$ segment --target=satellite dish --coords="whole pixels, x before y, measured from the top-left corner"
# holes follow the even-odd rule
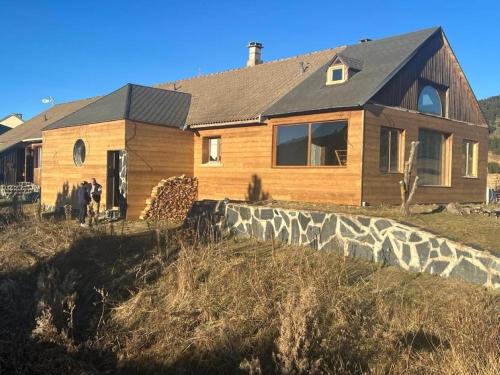
[[[44,98],[40,101],[44,104],[52,104],[53,106],[54,102],[54,98],[52,96],[48,96],[50,97]]]

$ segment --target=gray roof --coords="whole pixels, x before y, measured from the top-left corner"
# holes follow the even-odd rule
[[[129,83],[119,89],[72,113],[58,121],[43,129],[48,130],[124,119],[160,125],[176,127],[184,127],[190,106],[191,94],[143,86]]]
[[[436,27],[398,36],[347,46],[341,53],[339,58],[344,61],[348,61],[361,70],[344,83],[333,85],[326,85],[326,71],[336,57],[333,58],[296,87],[263,112],[263,116],[270,116],[295,113],[301,113],[339,108],[349,108],[363,106],[371,98],[405,65],[423,43],[436,32],[442,29]]]

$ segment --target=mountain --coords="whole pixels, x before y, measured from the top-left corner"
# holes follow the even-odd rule
[[[492,133],[498,128],[500,128],[500,95],[494,96],[480,100],[479,99],[479,104],[490,126]]]

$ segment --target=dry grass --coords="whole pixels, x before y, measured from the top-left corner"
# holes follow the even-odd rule
[[[401,215],[398,207],[385,205],[364,207],[346,206],[321,203],[321,204],[298,202],[269,201],[260,204],[276,207],[295,209],[301,209],[325,212],[331,212],[389,218],[400,222],[419,227],[430,232],[471,246],[478,249],[488,251],[493,254],[500,255],[500,219],[477,215],[461,216],[455,214],[451,214],[445,211],[432,213],[418,213],[418,209],[427,208],[428,210],[430,206],[425,207],[421,206],[411,208],[415,212],[410,216],[406,217]]]
[[[305,374],[310,373],[341,374],[362,373],[385,374],[498,374],[500,369],[500,295],[476,286],[426,275],[408,273],[391,267],[384,268],[324,252],[239,239],[228,239],[218,244],[194,245],[178,232],[161,230],[152,235],[112,235],[101,232],[85,232],[59,224],[46,222],[40,225],[15,224],[0,233],[3,255],[0,283],[0,373],[92,373],[103,371],[128,374],[193,373]],[[21,247],[15,243],[15,237],[25,238]]]
[[[157,283],[138,293],[113,311],[113,321],[127,333],[122,343],[126,359],[134,360],[125,367],[131,372],[153,365],[152,372],[160,368],[191,372],[233,373],[241,362],[243,368],[251,368],[257,359],[262,373],[378,373],[495,374],[500,370],[499,349],[499,295],[469,285],[425,275],[410,274],[391,268],[378,268],[373,265],[339,257],[334,254],[299,248],[280,247],[273,250],[272,245],[247,241],[233,240],[214,247],[185,248],[178,259]]]

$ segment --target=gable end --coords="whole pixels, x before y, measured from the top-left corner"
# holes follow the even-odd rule
[[[446,117],[452,119],[480,125],[486,125],[486,121],[481,111],[476,98],[458,62],[445,37],[443,32],[437,32],[423,44],[416,53],[387,84],[372,97],[371,102],[388,106],[397,107],[417,111],[418,97],[423,86],[430,83],[446,90]]]

